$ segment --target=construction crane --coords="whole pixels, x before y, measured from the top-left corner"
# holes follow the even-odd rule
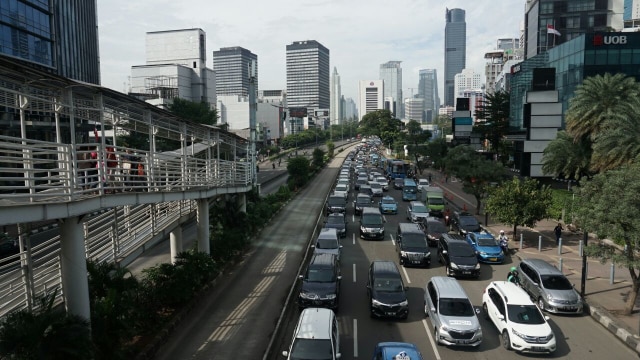
[[[414,91],[412,90],[419,90],[419,88],[416,88],[411,87],[407,88],[407,89],[411,90],[411,98],[415,97],[414,96]]]

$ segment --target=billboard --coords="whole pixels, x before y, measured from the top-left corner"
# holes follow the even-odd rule
[[[301,107],[291,107],[293,108],[289,108],[289,117],[300,118],[308,117],[307,116],[307,108]]]

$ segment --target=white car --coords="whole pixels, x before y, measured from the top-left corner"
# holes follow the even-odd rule
[[[350,185],[351,187],[350,181],[349,179],[341,178],[340,178],[337,183],[337,185],[346,185],[348,192],[350,189]]]
[[[333,193],[334,196],[343,196],[346,201],[348,198],[348,191],[343,191],[335,190]]]
[[[375,178],[375,181],[381,184],[383,188],[383,191],[388,191],[389,182],[388,181],[384,176],[379,176]]]
[[[548,322],[548,317],[542,314],[540,310],[531,300],[528,294],[521,288],[514,283],[503,281],[493,281],[486,287],[482,298],[485,317],[493,322],[501,336],[501,341],[504,349],[525,353],[553,353],[556,349],[556,338]]]
[[[426,187],[430,186],[429,181],[426,179],[418,179],[417,188],[417,189],[419,192],[423,191]]]
[[[369,184],[371,188],[372,194],[375,197],[382,197],[383,195],[383,189],[382,185],[377,182],[373,181],[370,181]]]
[[[335,193],[344,193],[346,199],[348,198],[349,186],[345,184],[340,184],[340,183],[336,185],[335,189]]]

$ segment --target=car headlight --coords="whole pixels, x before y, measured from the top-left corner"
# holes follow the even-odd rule
[[[552,302],[554,299],[552,295],[553,294],[547,294],[546,297],[549,302]]]
[[[315,299],[317,297],[316,294],[313,293],[301,292],[300,295],[301,298],[306,299]]]
[[[485,252],[480,252],[478,253],[482,256],[486,256],[489,254]]]
[[[425,258],[429,258],[431,257],[431,253],[430,252],[426,252],[425,254],[424,252],[424,256]]]
[[[383,233],[384,232],[384,228],[380,228],[378,229],[377,230],[378,233]]]
[[[408,306],[408,300],[405,300],[401,302],[397,305],[402,306]]]
[[[365,232],[366,232],[366,228],[364,226],[360,226],[360,231]]]
[[[518,332],[519,331],[517,331],[513,329],[511,329],[512,333],[520,338],[524,340],[526,337],[526,335]]]
[[[478,263],[475,265],[475,269],[477,270],[480,269],[481,265],[480,267],[480,263]]]
[[[330,300],[332,300],[336,298],[336,294],[329,294],[325,296],[327,297],[326,298]]]
[[[407,255],[405,251],[400,251],[400,255],[403,257],[406,257]]]
[[[372,305],[375,306],[382,306],[386,305],[386,304],[374,299],[372,299]]]
[[[451,261],[450,266],[453,270],[454,269],[458,269],[458,268],[457,264],[456,264],[452,262]]]
[[[448,332],[449,330],[450,329],[446,326],[442,325],[440,328],[440,331],[443,332]]]

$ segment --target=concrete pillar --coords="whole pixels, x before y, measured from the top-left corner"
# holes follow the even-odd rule
[[[246,207],[247,203],[246,198],[246,193],[238,193],[237,196],[237,201],[240,211],[246,213],[247,211]]]
[[[176,260],[178,254],[183,251],[183,236],[182,238],[183,230],[181,225],[173,229],[170,233],[170,240],[171,260],[172,264],[175,264]]]
[[[198,250],[205,253],[210,254],[209,232],[209,202],[207,198],[202,199],[197,199],[197,232]]]
[[[90,321],[90,308],[88,282],[84,239],[83,234],[83,227],[78,217],[70,217],[63,220],[60,228],[61,248],[61,263],[62,285],[66,309],[69,314],[79,315]]]

